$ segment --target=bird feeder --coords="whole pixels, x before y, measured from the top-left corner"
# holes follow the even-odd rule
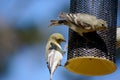
[[[116,38],[116,31],[117,13],[117,0],[71,0],[70,7],[70,12],[73,13],[85,13],[95,15],[98,19],[102,19],[106,21],[108,25],[108,30],[94,32],[84,33],[84,36],[89,40],[93,42],[90,42],[86,41],[86,39],[82,37],[75,32],[70,29],[69,30],[69,35],[68,50],[68,54],[67,61],[65,65],[66,69],[67,69],[72,72],[78,74],[86,75],[91,76],[97,76],[104,75],[112,73],[116,70],[115,59],[116,44],[115,46]]]

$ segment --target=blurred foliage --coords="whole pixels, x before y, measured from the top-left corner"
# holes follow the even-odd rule
[[[14,55],[15,51],[19,49],[20,47],[21,46],[25,44],[26,45],[30,45],[34,44],[39,43],[42,41],[41,34],[40,30],[38,29],[36,25],[32,22],[30,22],[22,28],[17,28],[17,25],[8,24],[8,23],[2,20],[0,20],[0,74],[4,72],[5,72],[5,71],[7,68],[8,64],[10,60],[10,56],[11,57]],[[16,27],[13,27],[14,26]]]
[[[17,29],[16,27],[15,31],[20,40],[21,43],[24,44],[31,44],[40,43],[42,39],[41,40],[41,35],[39,29],[37,29],[36,25],[32,24],[27,25],[30,27],[22,28]]]
[[[9,56],[9,54],[15,53],[13,52],[18,48],[19,44],[19,41],[17,36],[16,35],[15,31],[14,30],[9,23],[8,23],[2,19],[0,21],[0,61],[3,60]]]
[[[9,25],[8,23],[2,22],[1,21],[0,28],[0,59],[4,58],[4,56],[10,53],[13,53],[16,49],[22,45],[27,44],[27,45],[31,44],[40,43],[42,40],[40,31],[37,27],[33,22],[26,24],[28,25],[23,25],[25,26],[24,28],[20,28],[12,27],[10,27],[14,25]]]
[[[0,26],[0,73],[5,71],[7,66],[6,65],[9,60],[9,57],[13,55],[15,50],[17,50],[17,49],[19,46],[19,41],[13,29],[9,27],[8,29],[8,27]]]

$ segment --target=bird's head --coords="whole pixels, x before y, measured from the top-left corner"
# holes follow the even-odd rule
[[[55,33],[51,35],[49,39],[52,40],[53,40],[60,44],[62,42],[66,42],[66,40],[65,40],[63,35],[59,33]]]
[[[106,21],[105,21],[101,19],[99,19],[98,22],[99,25],[97,26],[102,26],[100,27],[104,29],[102,30],[106,29],[107,30],[108,29],[108,25],[107,25]]]

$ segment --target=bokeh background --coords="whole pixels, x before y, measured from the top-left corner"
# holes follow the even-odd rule
[[[48,38],[52,33],[57,32],[62,33],[65,37],[66,40],[68,40],[68,29],[69,28],[60,26],[61,27],[54,27],[48,28],[51,19],[57,19],[59,13],[62,12],[69,12],[70,4],[70,0],[0,0],[0,80],[45,80],[49,80],[49,72],[46,65],[45,56],[45,46]],[[117,49],[116,56],[116,60],[117,70],[113,73],[108,75],[102,76],[97,76],[93,77],[80,75],[72,73],[67,70],[63,67],[59,67],[56,71],[53,76],[53,80],[119,80],[120,78],[120,49]],[[119,0],[118,11],[117,25],[120,26],[120,0]],[[66,61],[67,55],[66,53],[62,62],[63,66]],[[66,44],[64,43],[61,45],[63,46]]]

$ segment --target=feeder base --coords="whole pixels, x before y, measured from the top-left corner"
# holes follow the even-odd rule
[[[113,72],[116,70],[116,66],[115,63],[109,60],[104,58],[94,57],[78,57],[70,59],[66,62],[65,66],[66,68],[67,69],[72,72],[78,74],[90,76],[100,76],[112,73]]]

